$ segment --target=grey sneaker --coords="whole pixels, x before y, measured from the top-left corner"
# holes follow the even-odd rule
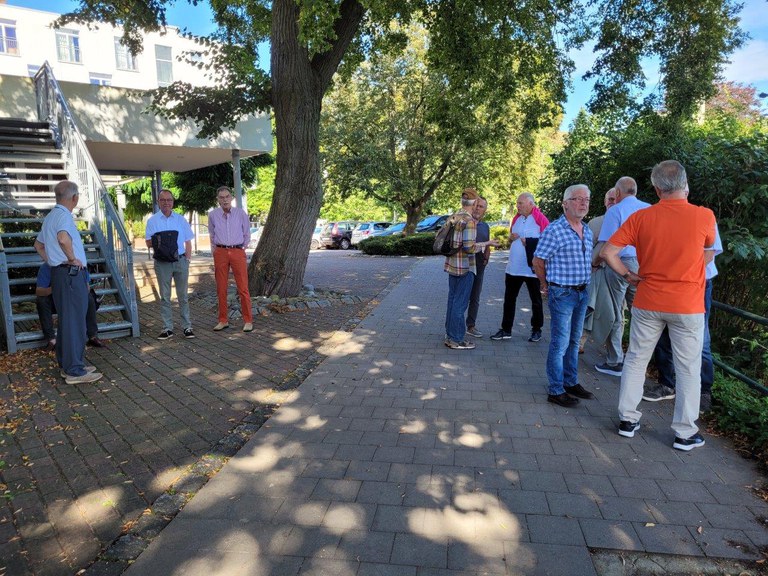
[[[613,365],[606,363],[604,363],[599,365],[595,365],[595,370],[604,374],[612,375],[614,376],[621,377],[623,369],[623,363],[620,363]]]
[[[85,365],[84,368],[86,374],[94,372],[97,370],[95,366],[91,365]],[[71,377],[63,370],[60,371],[60,376],[65,379],[69,377]]]
[[[528,340],[530,342],[538,342],[542,339],[542,334],[541,330],[533,330]]]
[[[102,374],[98,372],[87,372],[86,374],[79,376],[67,376],[64,381],[68,384],[91,383],[99,380],[102,378]]]
[[[447,340],[446,344],[449,348],[459,350],[470,350],[476,347],[474,343],[467,341],[456,342],[452,340]]]
[[[662,385],[656,387],[643,392],[642,400],[653,402],[664,400],[674,399],[676,395],[675,389]]]
[[[490,339],[496,341],[510,339],[512,338],[511,331],[509,332],[505,331],[501,329],[494,334],[490,337]]]
[[[472,327],[468,327],[466,330],[466,334],[477,338],[481,338],[483,337],[483,333],[478,330],[474,326]]]

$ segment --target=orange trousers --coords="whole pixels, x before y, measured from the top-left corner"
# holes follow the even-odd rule
[[[218,300],[218,322],[228,323],[227,293],[229,270],[232,270],[241,304],[241,311],[244,323],[249,323],[253,321],[250,297],[248,289],[247,260],[245,250],[237,248],[224,248],[216,247],[213,253],[215,278]]]

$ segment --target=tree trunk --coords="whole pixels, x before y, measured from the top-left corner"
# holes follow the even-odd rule
[[[344,0],[340,8],[340,16],[335,24],[336,39],[327,52],[312,57],[299,37],[299,7],[293,0],[274,0],[272,4],[271,60],[272,102],[275,118],[277,147],[275,189],[265,228],[249,266],[249,288],[252,295],[296,296],[301,290],[313,232],[321,206],[323,195],[319,154],[319,128],[322,99],[342,57],[358,28],[364,12],[357,0]]]
[[[404,232],[406,236],[414,233],[416,226],[420,220],[423,209],[423,203],[418,203],[408,204],[403,207],[406,209],[406,224]]]

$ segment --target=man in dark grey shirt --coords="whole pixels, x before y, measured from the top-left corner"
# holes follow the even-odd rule
[[[483,336],[482,332],[476,329],[476,323],[479,307],[480,295],[482,290],[484,273],[490,254],[490,247],[486,246],[483,250],[475,254],[476,273],[471,293],[466,322],[467,330],[467,334],[479,338]],[[476,242],[486,242],[490,240],[490,232],[489,225],[482,220],[487,209],[487,201],[480,196],[477,200],[473,209],[473,217],[477,224],[477,229]]]

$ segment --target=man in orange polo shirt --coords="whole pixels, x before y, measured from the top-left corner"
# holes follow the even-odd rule
[[[711,210],[687,203],[688,187],[685,169],[678,161],[668,160],[655,165],[650,177],[660,201],[655,205],[632,214],[604,246],[600,255],[615,272],[638,288],[633,304],[629,349],[625,359],[619,396],[620,436],[633,437],[642,414],[637,408],[642,398],[646,369],[656,344],[665,326],[669,329],[677,378],[677,391],[672,427],[675,432],[674,448],[686,451],[705,445],[695,423],[699,413],[701,355],[704,331],[704,311],[705,265],[715,252],[705,250],[713,246],[715,239],[715,216]],[[619,251],[626,245],[636,246],[639,265],[638,274],[627,269],[619,257]]]

